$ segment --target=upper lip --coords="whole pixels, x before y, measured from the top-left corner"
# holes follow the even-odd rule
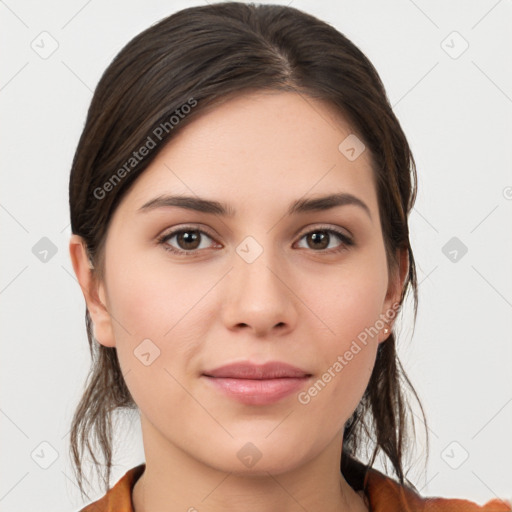
[[[221,378],[256,379],[262,380],[265,379],[310,377],[312,375],[299,368],[283,362],[276,361],[272,361],[261,365],[248,362],[242,362],[229,364],[210,370],[204,372],[203,374],[207,376]]]

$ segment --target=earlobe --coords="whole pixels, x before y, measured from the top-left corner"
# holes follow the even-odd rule
[[[391,327],[386,327],[388,326],[384,327],[382,331],[383,335],[381,340],[379,341],[381,342],[386,341],[388,338],[391,332]]]
[[[112,321],[106,306],[106,297],[104,287],[104,283],[100,282],[94,272],[94,268],[88,256],[85,241],[79,235],[73,234],[70,239],[69,248],[72,265],[86,302],[87,307],[92,322],[94,326],[94,336],[97,341],[104,346],[115,347],[115,339],[113,334]]]

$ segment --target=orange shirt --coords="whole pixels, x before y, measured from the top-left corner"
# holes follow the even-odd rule
[[[401,486],[394,480],[375,469],[370,469],[366,476],[368,480],[367,498],[370,504],[370,512],[512,512],[512,503],[503,500],[494,499],[481,506],[467,500],[435,497],[422,497],[410,490]],[[133,487],[144,471],[145,463],[131,469],[100,499],[88,505],[78,512],[133,512],[132,493]]]

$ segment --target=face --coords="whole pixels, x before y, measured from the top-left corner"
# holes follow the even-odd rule
[[[91,293],[86,295],[98,342],[116,348],[127,385],[141,413],[143,421],[163,450],[171,446],[210,466],[226,471],[281,472],[314,458],[334,442],[338,446],[345,422],[352,415],[369,381],[379,344],[388,337],[383,328],[392,326],[390,312],[400,295],[400,281],[388,273],[376,192],[368,150],[350,160],[338,147],[354,130],[325,103],[293,93],[257,93],[229,100],[188,125],[163,149],[122,200],[111,219],[105,246],[105,279],[96,287],[99,304]],[[270,361],[284,362],[303,370],[309,377],[294,381],[294,391],[281,394],[228,394],[204,373],[227,364],[242,362],[261,364]],[[180,206],[169,199],[166,205],[152,200],[167,196],[184,196],[223,204],[225,211],[210,206],[208,211],[197,211],[192,201]],[[262,455],[252,469],[243,464],[241,449]],[[311,202],[335,194],[337,201]]]

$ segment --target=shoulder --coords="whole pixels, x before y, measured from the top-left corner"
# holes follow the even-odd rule
[[[79,512],[133,512],[132,494],[132,490],[136,482],[144,472],[145,464],[140,464],[126,472],[121,478],[104,496],[82,508]]]
[[[495,498],[482,505],[479,505],[466,499],[431,497],[423,497],[414,490],[408,487],[402,486],[394,480],[375,469],[368,469],[365,481],[367,485],[366,495],[372,512],[512,512],[512,502]]]

